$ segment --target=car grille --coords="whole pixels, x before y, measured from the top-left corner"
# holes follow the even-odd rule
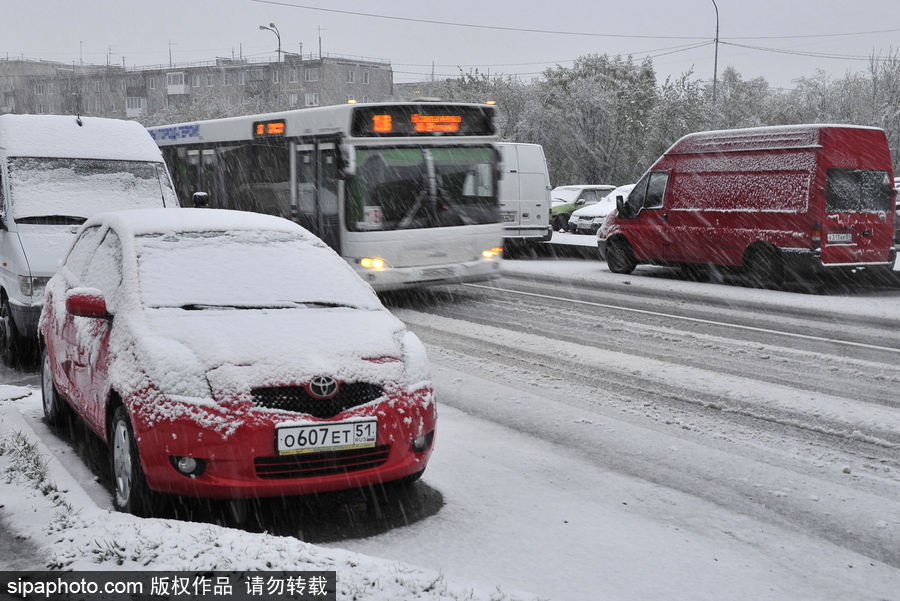
[[[306,454],[271,457],[259,457],[254,460],[256,474],[259,478],[270,479],[305,478],[341,474],[373,468],[383,465],[387,461],[390,445],[381,445],[375,447],[326,452],[317,452]]]
[[[259,388],[251,389],[251,395],[255,406],[307,414],[322,419],[330,419],[351,408],[359,406],[375,400],[383,395],[383,390],[381,386],[374,384],[358,382],[354,383],[343,383],[335,396],[325,399],[319,399],[312,396],[301,386],[292,386]]]

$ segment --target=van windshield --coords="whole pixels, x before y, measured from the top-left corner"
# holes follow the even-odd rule
[[[850,169],[828,169],[827,174],[826,199],[826,211],[837,213],[873,213],[882,212],[886,213],[892,210],[891,185],[887,171]]]
[[[12,157],[8,161],[11,214],[16,223],[72,223],[104,211],[133,208],[176,206],[177,202],[163,163],[119,160],[31,157]]]

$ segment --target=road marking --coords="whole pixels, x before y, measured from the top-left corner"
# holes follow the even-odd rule
[[[476,284],[464,284],[465,286],[505,292],[546,299],[604,308],[673,319],[732,328],[814,341],[840,344],[849,346],[896,353],[900,353],[900,348],[887,347],[875,345],[788,332],[716,321],[698,318],[694,318],[659,312],[594,302],[535,293],[526,292]]]

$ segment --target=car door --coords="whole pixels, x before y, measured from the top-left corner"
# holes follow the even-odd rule
[[[98,434],[105,431],[105,410],[109,392],[109,373],[110,355],[109,342],[113,318],[67,316],[72,322],[68,343],[73,360],[72,369],[72,381],[84,419]],[[102,292],[110,314],[114,314],[118,302],[122,280],[122,254],[120,240],[113,230],[108,230],[86,266],[80,287],[96,289]]]

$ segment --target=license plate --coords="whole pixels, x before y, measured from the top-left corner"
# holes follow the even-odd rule
[[[828,233],[826,238],[828,243],[837,243],[852,242],[852,233]]]
[[[375,447],[377,439],[377,419],[359,421],[314,424],[295,426],[276,427],[276,451],[281,455],[334,451],[360,448]]]
[[[423,269],[420,274],[425,278],[444,278],[453,277],[455,273],[454,269],[449,267],[440,268]]]
[[[503,222],[507,223],[516,221],[515,220],[515,213],[509,212],[501,212],[501,217]]]

